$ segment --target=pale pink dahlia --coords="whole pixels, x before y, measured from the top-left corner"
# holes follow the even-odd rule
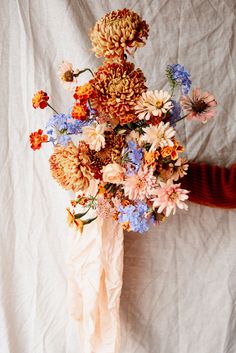
[[[197,88],[192,90],[192,97],[186,96],[181,97],[180,102],[187,115],[187,119],[191,120],[193,119],[201,121],[202,123],[206,123],[209,119],[213,117],[215,113],[215,107],[217,103],[214,96],[207,92],[202,93],[201,95],[201,89]]]
[[[66,190],[72,190],[75,192],[87,189],[89,185],[90,181],[93,177],[90,170],[90,166],[91,162],[88,153],[88,146],[81,142],[77,148],[73,143],[69,143],[67,147],[58,145],[54,148],[54,152],[51,156],[49,160],[51,173],[53,178]]]
[[[149,91],[142,93],[142,95],[138,101],[136,106],[135,107],[135,111],[138,116],[139,119],[142,120],[144,119],[149,121],[152,116],[156,116],[161,117],[166,113],[172,108],[171,96],[167,91],[159,90],[161,91],[156,90],[154,91]]]
[[[128,196],[130,200],[145,200],[150,198],[153,193],[153,192],[157,185],[157,180],[155,176],[153,174],[153,169],[151,168],[149,169],[145,167],[139,169],[138,173],[136,173],[130,176],[127,176],[123,184],[125,196]]]
[[[168,180],[167,183],[160,182],[160,187],[156,189],[155,193],[156,197],[153,200],[153,207],[156,208],[158,213],[162,213],[164,211],[167,217],[171,214],[172,210],[174,215],[177,207],[181,209],[183,209],[187,210],[188,206],[184,203],[188,198],[188,191],[180,188],[180,184],[173,184],[173,180]]]
[[[143,142],[147,142],[147,143],[151,144],[151,146],[150,151],[154,151],[160,147],[170,146],[174,146],[174,142],[172,140],[175,135],[175,130],[171,127],[169,123],[164,124],[164,122],[160,122],[160,124],[156,126],[151,125],[147,126],[149,127],[143,128],[144,134],[141,138]]]
[[[90,34],[90,38],[92,43],[93,49],[97,57],[116,58],[118,57],[123,58],[125,52],[129,52],[130,48],[135,51],[139,47],[145,46],[145,39],[147,39],[149,29],[147,23],[136,13],[129,10],[125,8],[126,9],[111,12],[107,14],[96,23]]]

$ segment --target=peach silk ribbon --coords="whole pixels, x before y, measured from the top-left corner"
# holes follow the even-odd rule
[[[121,291],[122,285],[123,263],[123,231],[121,226],[110,217],[104,220],[98,219],[85,227],[83,235],[77,234],[71,243],[70,255],[68,260],[69,278],[69,302],[70,312],[73,318],[77,321],[82,353],[118,353],[120,348],[120,332],[119,309]]]

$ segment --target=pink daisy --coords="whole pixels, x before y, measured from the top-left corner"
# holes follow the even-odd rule
[[[217,103],[214,96],[207,92],[202,93],[201,95],[201,90],[198,88],[194,89],[193,89],[191,98],[188,96],[182,96],[180,100],[180,102],[183,108],[187,114],[187,119],[191,120],[195,119],[201,121],[202,123],[206,123],[209,119],[213,117],[215,113],[215,107]]]

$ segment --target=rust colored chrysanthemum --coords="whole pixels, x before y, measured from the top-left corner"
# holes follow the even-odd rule
[[[48,137],[47,135],[43,135],[43,131],[44,130],[40,129],[37,131],[33,132],[30,134],[30,138],[31,148],[34,150],[40,149],[43,143],[48,141]]]
[[[93,176],[90,170],[90,163],[89,150],[87,145],[81,142],[77,148],[73,143],[69,143],[67,147],[59,145],[55,146],[54,152],[49,159],[51,174],[62,187],[67,190],[72,190],[75,192],[87,189],[89,185],[89,183]]]
[[[147,88],[145,85],[145,78],[142,71],[139,69],[135,69],[134,64],[126,61],[119,63],[106,63],[102,66],[100,66],[94,77],[90,82],[95,91],[95,97],[91,101],[92,105],[97,111],[103,115],[106,114],[110,119],[110,121],[115,120],[122,120],[123,117],[134,113],[134,108],[138,99]]]
[[[125,52],[129,53],[131,49],[134,52],[137,48],[145,45],[145,41],[148,36],[149,27],[145,21],[136,13],[125,8],[124,10],[113,11],[107,14],[97,22],[90,33],[90,37],[94,51],[97,57],[116,58],[118,57],[123,58]]]
[[[72,118],[79,120],[86,120],[88,115],[88,111],[89,113],[87,106],[83,104],[77,103],[73,106],[72,111]]]
[[[78,100],[83,103],[84,102],[86,103],[88,99],[92,97],[94,94],[94,90],[90,83],[89,82],[82,86],[77,86],[75,90],[74,97],[77,101]]]
[[[46,106],[47,108],[47,102],[49,99],[47,93],[41,90],[35,93],[32,99],[32,104],[35,109],[39,108],[44,109]]]

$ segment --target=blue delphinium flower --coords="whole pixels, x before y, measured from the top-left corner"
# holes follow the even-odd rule
[[[128,205],[124,207],[123,206],[119,206],[118,211],[119,209],[120,214],[119,215],[118,220],[120,223],[124,223],[129,222],[131,217],[132,217],[132,214],[135,210],[136,209],[134,205]]]
[[[169,117],[170,123],[171,126],[175,126],[177,121],[180,119],[181,113],[181,107],[179,103],[174,100],[171,100],[172,106],[170,113],[170,119]]]
[[[178,64],[173,64],[175,65],[168,65],[166,70],[168,79],[169,79],[172,86],[179,85],[181,86],[183,93],[184,94],[188,94],[191,84],[190,75],[188,72],[182,65]]]
[[[70,115],[70,117],[67,122],[67,133],[72,134],[77,134],[82,133],[82,128],[86,126],[90,125],[96,120],[94,119],[89,119],[84,121],[73,119]]]
[[[128,169],[128,174],[132,174],[134,172],[138,172],[139,169],[141,165],[143,157],[143,153],[142,148],[138,148],[135,142],[131,140],[131,141],[128,142],[128,147],[126,151],[128,154],[128,158],[130,163],[130,167],[132,167]]]
[[[54,114],[53,117],[52,115],[46,125],[46,129],[51,128],[55,129],[59,131],[67,129],[67,123],[68,115],[64,114]]]
[[[118,210],[119,210],[118,222],[123,223],[129,223],[131,231],[142,233],[148,230],[149,228],[149,222],[147,218],[145,217],[147,212],[148,212],[148,207],[145,202],[139,201],[138,201],[136,205],[129,205],[124,207],[120,206]]]
[[[69,136],[65,134],[60,134],[62,135],[58,135],[57,139],[57,143],[61,145],[67,146],[68,144],[71,140],[70,136]]]
[[[54,143],[58,143],[62,145],[67,146],[69,141],[71,141],[70,135],[75,135],[81,133],[82,133],[82,128],[85,126],[89,125],[95,120],[94,118],[84,121],[73,119],[71,115],[69,114],[57,114],[52,116],[46,124],[47,134],[51,135],[50,141]]]

